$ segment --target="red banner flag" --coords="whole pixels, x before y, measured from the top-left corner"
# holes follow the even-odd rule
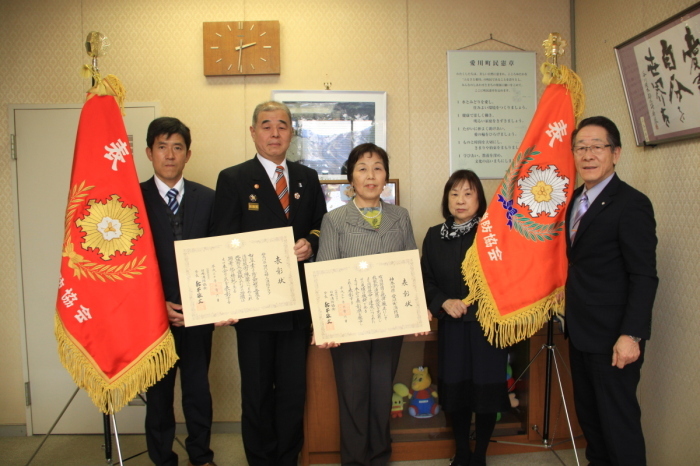
[[[126,131],[119,107],[113,95],[90,96],[81,112],[76,142],[66,216],[60,280],[56,308],[55,330],[60,359],[78,386],[85,389],[97,407],[106,414],[117,412],[139,393],[155,383],[172,367],[177,359],[164,305],[165,301],[160,282],[160,275],[145,208]]]
[[[530,336],[540,329],[553,313],[563,311],[563,290],[567,274],[565,211],[574,189],[575,170],[571,147],[571,134],[576,127],[571,94],[564,84],[550,84],[545,90],[531,123],[517,153],[479,224],[475,240],[463,263],[463,275],[471,292],[464,302],[480,302],[477,316],[491,344],[501,347],[509,346]]]

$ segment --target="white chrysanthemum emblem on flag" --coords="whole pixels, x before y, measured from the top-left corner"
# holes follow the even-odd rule
[[[531,167],[528,172],[528,176],[518,180],[518,185],[522,191],[521,195],[518,199],[518,204],[525,206],[529,209],[532,217],[538,217],[541,213],[545,213],[550,217],[555,217],[560,206],[564,206],[566,202],[566,194],[565,189],[569,183],[569,179],[565,176],[559,176],[556,165],[549,165],[545,170],[535,166]]]

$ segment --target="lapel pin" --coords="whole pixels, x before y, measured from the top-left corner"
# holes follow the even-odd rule
[[[300,200],[300,195],[299,193],[295,193],[294,196],[294,198],[298,200],[299,198]]]
[[[254,184],[254,188],[257,189],[259,189],[259,184]]]
[[[299,188],[302,188],[303,187],[302,182],[299,182],[298,185]]]
[[[251,202],[255,202],[257,199],[256,195],[252,194],[249,197],[249,199]]]

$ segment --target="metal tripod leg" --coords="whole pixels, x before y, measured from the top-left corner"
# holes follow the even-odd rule
[[[62,417],[65,412],[79,391],[79,387],[76,387],[75,391],[68,401],[63,409],[60,413],[55,421],[52,425],[35,451],[25,466],[29,466],[29,465],[38,453],[43,446],[46,441],[51,434],[53,430]]]
[[[563,358],[557,349],[553,339],[553,319],[550,319],[547,335],[547,343],[542,346],[535,356],[531,359],[526,367],[517,379],[513,386],[521,379],[530,367],[543,351],[547,351],[547,357],[545,379],[544,430],[541,434],[535,425],[532,429],[542,436],[543,440],[542,445],[518,442],[514,442],[495,440],[491,440],[494,442],[514,445],[529,446],[537,448],[547,448],[552,451],[562,464],[565,464],[553,448],[555,446],[571,440],[577,465],[580,466],[580,463],[577,451],[569,414],[564,394],[560,371],[556,359],[557,353],[563,362]],[[552,365],[556,371],[558,384],[567,422],[569,428],[570,438],[553,445],[549,438],[549,424],[551,397],[551,385]]]
[[[132,459],[142,455],[148,452],[148,450],[144,450],[144,451],[123,459],[122,461],[121,459],[121,464]],[[175,441],[182,447],[183,451],[187,452],[185,445],[176,435],[175,437]],[[148,403],[146,397],[145,399],[142,393],[138,393],[137,396],[147,405]],[[116,427],[115,425],[115,429],[116,431]],[[121,458],[121,454],[120,452],[120,456]]]
[[[555,355],[553,354],[553,360],[557,376],[557,379],[564,409],[570,436],[577,465],[581,466],[576,448],[575,439],[566,402],[566,398],[564,393],[559,367],[557,363]],[[559,357],[563,360],[561,353],[560,354],[557,349],[557,354],[559,354]],[[560,444],[568,440],[563,441],[552,445],[553,446]],[[556,347],[554,347],[549,351],[553,353]],[[554,450],[551,451],[562,461],[561,460]]]
[[[553,443],[549,438],[549,411],[551,400],[551,396],[546,396],[545,415],[544,428],[542,433],[544,446],[551,449],[552,453],[556,456],[562,464],[565,464],[561,458],[553,448],[558,445],[571,441],[577,466],[580,466],[580,462],[576,448],[575,439],[566,402],[559,366],[556,359],[556,354],[563,361],[563,357],[554,344],[549,345],[543,345],[543,349],[546,349],[548,353],[548,364],[550,356],[555,369],[558,384],[570,436],[570,439],[565,439],[557,443]],[[547,379],[547,383],[551,384],[551,366],[549,366],[550,375]],[[535,426],[534,430],[538,433],[540,433]]]
[[[77,394],[80,388],[77,386],[72,395],[34,452],[25,465],[29,466],[39,452],[70,405]],[[105,445],[105,457],[107,465],[112,465],[112,448],[109,415],[103,414]],[[119,464],[123,463],[118,434],[116,419],[114,415],[111,415],[113,427],[114,429],[118,455],[120,460]]]
[[[124,461],[122,457],[117,426],[116,418],[114,414],[109,415],[105,415],[107,418],[107,420],[110,416],[112,420],[112,424],[114,431],[115,440],[119,461],[118,465],[122,465]],[[112,465],[111,452],[111,443],[110,441],[109,455],[110,456],[106,457],[108,465]],[[106,443],[108,440],[108,431],[109,425],[107,425],[105,431]],[[111,412],[111,402],[109,406]],[[111,435],[109,439],[111,441]]]

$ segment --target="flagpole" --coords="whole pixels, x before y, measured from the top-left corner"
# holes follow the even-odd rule
[[[545,373],[545,391],[544,406],[545,410],[544,415],[543,430],[542,435],[544,444],[548,444],[549,440],[549,429],[550,419],[549,419],[551,399],[552,362],[553,356],[553,351],[549,350],[549,349],[554,347],[553,334],[553,323],[552,318],[549,319],[547,333],[547,347]]]
[[[103,56],[107,51],[110,45],[106,37],[101,33],[93,31],[87,34],[85,45],[86,52],[92,59],[92,67],[86,66],[83,68],[85,73],[92,78],[92,87],[96,84],[99,73],[98,64],[98,57]],[[79,391],[80,386],[78,386],[57,418],[46,434],[44,438],[27,463],[28,466],[39,452],[61,418]],[[112,450],[109,415],[103,413],[103,429],[105,441],[105,455],[107,464],[112,464],[111,460]],[[121,453],[118,445],[119,454],[121,460]]]
[[[507,331],[497,333],[499,315],[493,314],[481,320],[482,326],[487,322],[497,345],[507,346],[530,336],[539,329],[544,322],[548,324],[546,341],[531,360],[511,387],[511,391],[543,351],[546,351],[546,358],[544,388],[544,416],[542,430],[535,424],[531,428],[543,438],[541,444],[523,443],[498,440],[491,440],[497,443],[546,448],[550,450],[563,462],[554,449],[557,445],[571,441],[577,465],[580,465],[570,418],[558,363],[556,359],[557,353],[563,365],[567,367],[565,362],[554,341],[555,312],[563,311],[563,288],[565,280],[565,274],[564,279],[553,282],[555,288],[546,297],[548,301],[539,296],[537,302],[546,304],[538,309],[538,313],[530,316],[550,316],[547,320],[541,320],[539,326],[533,325],[527,326],[528,321],[521,321],[514,325],[503,325]],[[550,89],[549,84],[562,85],[566,88],[566,98],[571,99],[571,107],[573,111],[573,122],[567,117],[568,124],[575,124],[575,119],[582,114],[584,101],[581,82],[578,77],[564,66],[558,66],[557,58],[564,53],[566,42],[559,33],[552,33],[543,44],[547,60],[541,67],[544,84],[548,85],[545,96]],[[555,444],[550,435],[550,421],[552,397],[552,370],[555,370],[570,437]],[[465,278],[477,276],[470,283],[470,298],[475,299],[484,295],[493,296],[487,293],[483,293],[483,289],[488,289],[490,294],[493,290],[487,280],[479,282],[480,275],[473,270],[485,270],[478,259],[478,255],[474,254],[470,257],[468,252],[464,268]],[[570,151],[570,143],[568,139],[561,138],[558,140],[566,146],[559,147],[557,154],[564,157],[566,151]],[[537,112],[530,126],[539,125],[535,131],[541,131],[542,121],[537,120]],[[515,204],[515,195],[510,196],[502,195],[503,199]],[[527,147],[524,141],[538,141],[538,139],[528,139],[530,128],[524,139],[523,146]],[[539,155],[540,151],[528,153],[521,148],[521,153],[528,155]],[[565,212],[566,206],[559,206],[558,212]],[[474,293],[481,286],[483,294]],[[496,228],[499,224],[491,224],[491,228]],[[512,176],[507,183],[514,183]],[[514,219],[517,210],[513,209]],[[561,225],[564,225],[564,220],[560,219]],[[552,140],[548,146],[553,147]],[[519,332],[512,331],[515,327]],[[567,178],[567,184],[572,182]],[[559,236],[559,242],[564,237]],[[494,303],[493,309],[497,310]],[[564,228],[563,234],[567,234]],[[565,130],[563,136],[567,135]]]
[[[106,54],[110,44],[106,37],[100,32],[91,31],[87,36],[85,44],[86,53],[92,58],[92,64],[91,75],[93,88],[97,83],[97,78],[99,74],[98,57],[103,56]],[[103,413],[103,429],[104,441],[105,459],[108,465],[113,464],[112,459],[112,445],[110,421],[110,416],[114,426],[115,438],[119,460],[119,464],[123,463],[122,459],[116,422],[114,415],[115,411],[108,400],[107,409],[108,414]]]
[[[112,444],[111,440],[110,415],[108,414],[103,414],[103,430],[104,442],[105,460],[108,465],[114,464],[112,462]]]
[[[554,342],[554,323],[555,317],[553,316],[549,319],[547,332],[545,377],[544,412],[543,430],[542,434],[543,440],[543,444],[552,446],[550,439],[550,428],[552,368],[552,364],[556,364],[554,353],[556,346]],[[550,59],[554,69],[556,70],[558,66],[558,56],[564,54],[564,49],[567,44],[558,33],[552,33],[549,37],[543,44],[545,48],[545,55]],[[561,381],[561,377],[558,366],[556,368],[558,381],[564,407],[571,440],[577,464],[580,464],[576,450],[575,440]],[[550,78],[554,76],[551,72]]]

